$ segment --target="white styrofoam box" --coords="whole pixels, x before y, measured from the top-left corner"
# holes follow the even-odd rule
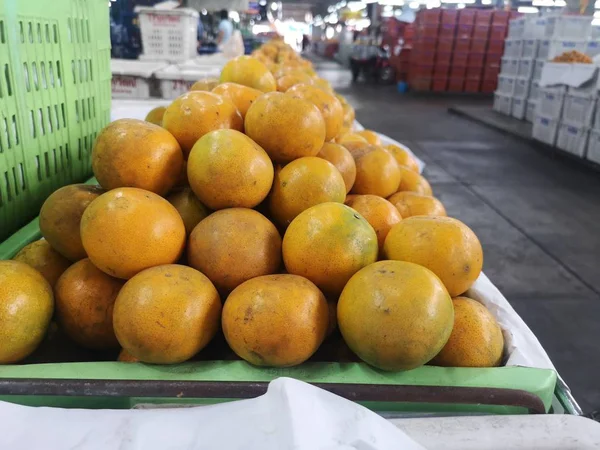
[[[595,115],[594,116],[593,128],[597,130],[600,130],[600,99],[599,97],[596,101]]]
[[[152,75],[156,72],[168,66],[163,62],[153,62],[133,60],[111,59],[111,70],[112,76],[111,89],[113,98],[126,98],[145,99],[150,98],[150,89]]]
[[[521,56],[523,40],[519,39],[508,38],[505,40],[505,44],[503,57],[510,58],[518,58]]]
[[[593,24],[590,38],[593,40],[600,40],[600,25],[595,25]]]
[[[543,17],[534,16],[532,17],[526,17],[523,33],[523,38],[534,38],[532,39],[540,38],[544,38],[547,26],[547,17],[541,16]]]
[[[538,44],[537,58],[544,61],[548,59],[548,55],[550,50],[551,39],[541,39]]]
[[[598,94],[598,84],[599,82],[596,74],[591,80],[577,87],[569,86],[568,89],[568,94],[581,97],[591,98],[595,98]]]
[[[545,36],[549,38],[558,39],[586,39],[591,35],[592,25],[592,16],[559,15],[551,16],[546,18]]]
[[[498,76],[498,83],[497,92],[505,95],[512,96],[514,91],[515,83],[515,79],[513,76],[503,75],[502,74]]]
[[[509,23],[508,36],[511,38],[518,38],[522,37],[524,31],[525,23],[525,17],[522,17],[510,20]]]
[[[580,157],[584,157],[586,152],[589,133],[589,128],[582,126],[576,126],[565,123],[559,124],[556,142],[556,146],[561,149]]]
[[[196,81],[207,78],[218,77],[221,71],[217,68],[209,67],[204,68],[200,67],[192,69],[188,66],[171,65],[155,73],[155,75],[160,81],[161,94],[163,99],[173,99],[188,92],[191,87]]]
[[[537,140],[553,146],[555,145],[558,126],[558,119],[549,118],[542,115],[536,113],[533,120],[532,137]]]
[[[593,115],[595,106],[595,100],[590,97],[584,97],[571,95],[567,94],[564,99],[564,103],[562,115],[562,122],[575,126],[590,127],[592,124]]]
[[[531,101],[536,101],[539,99],[540,91],[540,87],[538,82],[536,81],[532,81],[530,85],[530,87],[528,99]]]
[[[527,100],[526,108],[525,119],[527,122],[532,123],[535,115],[536,103],[536,101],[531,100]]]
[[[557,56],[562,54],[566,52],[574,51],[575,50],[583,53],[587,44],[587,40],[583,39],[579,39],[563,40],[555,39],[557,40],[550,40],[548,45],[547,54],[548,55],[542,56],[541,51],[538,54],[539,57],[545,59],[550,60]],[[541,41],[542,48],[545,41]]]
[[[534,60],[532,59],[526,58],[528,59],[523,58],[519,60],[519,63],[517,76],[529,79],[532,78],[534,67]]]
[[[545,60],[540,59],[536,59],[534,63],[534,68],[533,72],[532,77],[533,80],[538,81],[541,77],[542,70],[545,63]]]
[[[521,120],[524,119],[526,111],[526,106],[527,102],[525,98],[513,98],[512,103],[511,115],[516,118]]]
[[[142,7],[138,9],[142,41],[144,53],[141,59],[165,60],[169,62],[178,62],[187,60],[197,55],[197,35],[199,15],[196,10],[185,8],[166,10]]]
[[[517,77],[515,80],[514,84],[513,97],[523,99],[527,99],[529,93],[531,80],[528,78]]]
[[[511,115],[512,111],[512,97],[508,95],[503,94],[496,91],[494,97],[493,110],[506,115]]]
[[[530,58],[534,59],[537,58],[538,48],[540,40],[536,39],[524,39],[522,42],[522,47],[521,58]]]
[[[591,40],[586,43],[586,45],[584,53],[592,58],[597,55],[600,54],[600,39],[594,39],[596,40]]]
[[[536,111],[536,115],[540,115],[552,119],[559,119],[561,116],[565,93],[556,92],[553,88],[541,88]]]
[[[501,58],[501,74],[513,76],[517,76],[518,72],[519,59],[507,58]]]
[[[593,64],[569,63],[560,63],[547,61],[544,65],[539,82],[541,86],[561,86],[563,91],[568,87],[576,88],[580,90],[580,95],[585,96],[596,95],[591,85],[595,84],[597,79],[598,67]]]
[[[586,158],[591,161],[600,164],[600,130],[594,129],[589,132],[588,148],[587,151]]]

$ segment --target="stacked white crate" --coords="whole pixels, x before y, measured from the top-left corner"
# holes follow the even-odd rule
[[[600,96],[598,95],[600,90],[600,75],[597,74],[597,81],[595,84],[596,89],[594,102],[595,104],[595,111],[594,116],[589,134],[587,151],[585,155],[587,159],[600,165]]]
[[[585,151],[588,129],[591,123],[591,118],[584,117],[586,113],[586,105],[594,102],[589,99],[590,95],[596,96],[596,90],[574,88],[563,85],[538,87],[538,98],[534,113],[532,134],[534,138],[550,145],[556,145],[565,150],[582,156]],[[543,37],[538,39],[536,61],[534,67],[534,76],[540,76],[544,66],[553,58],[565,52],[575,50],[583,52],[596,46],[590,43],[591,29],[591,16],[563,16],[558,15],[546,17],[546,24]],[[558,64],[555,68],[560,69],[562,65]]]

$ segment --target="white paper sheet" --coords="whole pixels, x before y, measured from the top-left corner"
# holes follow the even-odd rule
[[[258,398],[202,407],[171,409],[139,410],[87,410],[26,407],[0,402],[0,448],[14,450],[138,450],[223,450],[228,449],[261,450],[334,450],[421,450],[425,449],[385,419],[357,404],[303,382],[288,378],[279,378],[269,384],[268,392]]]

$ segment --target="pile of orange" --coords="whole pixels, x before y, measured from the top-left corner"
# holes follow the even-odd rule
[[[253,365],[282,367],[300,364],[312,356],[337,325],[346,344],[362,360],[384,370],[408,370],[430,362],[454,366],[493,366],[501,363],[503,351],[502,332],[491,314],[477,301],[462,297],[480,275],[483,262],[482,248],[474,232],[460,221],[446,216],[446,209],[419,171],[419,164],[407,147],[385,144],[375,131],[354,129],[354,108],[282,41],[271,41],[252,54],[231,60],[224,66],[219,80],[203,80],[166,107],[150,111],[147,120],[119,119],[100,132],[92,152],[93,171],[100,186],[71,185],[50,195],[40,212],[40,229],[45,239],[28,245],[12,262],[0,262],[0,312],[0,337],[11,344],[2,347],[0,362],[17,362],[33,352],[47,331],[53,311],[58,325],[76,344],[93,349],[122,349],[120,360],[162,364],[182,363],[198,354],[221,331],[233,352]]]

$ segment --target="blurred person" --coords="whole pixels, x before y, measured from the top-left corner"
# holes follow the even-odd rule
[[[233,33],[233,23],[229,19],[229,14],[227,9],[222,9],[219,14],[221,19],[218,26],[217,45],[218,47],[222,47],[231,37]]]

